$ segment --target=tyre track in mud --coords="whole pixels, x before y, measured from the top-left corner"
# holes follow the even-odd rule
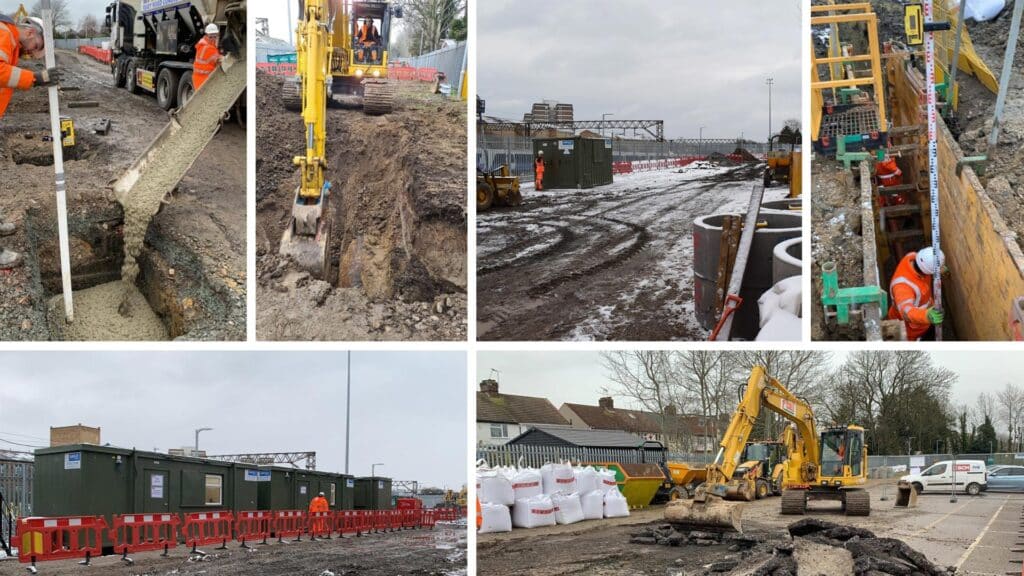
[[[681,227],[688,230],[694,216],[715,211],[725,194],[707,194],[719,186],[749,180],[750,168],[741,167],[724,173],[631,194],[608,193],[588,201],[582,208],[571,199],[554,204],[544,204],[527,214],[513,215],[513,220],[488,223],[517,238],[484,256],[478,271],[478,293],[479,303],[478,338],[482,340],[525,340],[565,338],[588,317],[600,302],[615,302],[633,285],[632,281],[650,271],[663,256],[651,244],[679,245],[671,235]],[[658,323],[652,305],[692,298],[692,293],[671,286],[667,291],[630,307],[629,314],[640,314],[644,324]],[[551,242],[551,233],[538,234],[525,229],[531,225],[555,227],[561,238],[535,253],[492,263],[488,262],[503,254],[520,254],[539,242]],[[653,202],[652,211],[637,213],[636,206]],[[659,333],[678,320],[664,320]],[[568,221],[563,226],[552,221]],[[685,198],[677,193],[684,188]]]

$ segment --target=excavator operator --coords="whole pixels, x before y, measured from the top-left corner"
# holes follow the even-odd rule
[[[357,55],[359,60],[365,62],[368,60],[375,63],[378,59],[378,50],[381,38],[378,30],[374,24],[371,18],[364,18],[362,26],[358,30],[355,38],[359,48]]]

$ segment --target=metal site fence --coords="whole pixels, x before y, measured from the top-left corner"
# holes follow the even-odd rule
[[[445,74],[447,83],[457,87],[460,81],[462,69],[465,60],[466,42],[460,42],[455,45],[414,57],[394,58],[394,63],[417,68],[433,68]]]
[[[576,463],[589,462],[655,463],[661,461],[661,452],[655,449],[627,448],[620,449],[530,445],[477,446],[477,459],[485,461],[489,466],[511,466],[538,467],[546,463],[569,461]],[[884,478],[891,475],[908,473],[912,466],[923,469],[937,462],[948,460],[982,460],[989,466],[1000,465],[1024,465],[1024,454],[1013,453],[963,454],[936,454],[910,455],[869,455],[868,467],[874,477]],[[682,462],[698,465],[706,465],[713,462],[716,452],[677,452],[669,451],[666,456],[669,461]]]
[[[33,461],[0,459],[0,540],[10,544],[15,520],[19,517],[32,516],[32,488],[34,465]]]
[[[734,139],[683,139],[660,142],[649,140],[613,140],[612,145],[613,162],[624,162],[667,159],[680,157],[708,155],[713,153],[730,154],[736,151],[738,142]],[[478,132],[476,155],[477,166],[487,170],[492,170],[508,163],[513,176],[518,176],[522,182],[532,182],[534,177],[532,137],[523,135],[512,135],[484,134]],[[744,141],[741,146],[755,156],[762,157],[767,153],[768,144]]]

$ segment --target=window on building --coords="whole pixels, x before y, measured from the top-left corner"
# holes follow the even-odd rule
[[[507,424],[491,423],[491,438],[508,438],[508,433]]]
[[[223,502],[223,477],[219,475],[207,474],[205,477],[205,504],[209,506],[220,506]]]

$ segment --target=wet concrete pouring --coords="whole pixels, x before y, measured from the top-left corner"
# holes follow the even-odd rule
[[[281,78],[259,73],[257,79],[257,337],[262,340],[463,340],[466,336],[466,104],[430,94],[427,83],[397,82],[394,111],[384,116],[370,116],[355,108],[331,105],[327,114],[328,179],[332,182],[330,266],[326,279],[316,279],[277,253],[282,233],[287,227],[298,178],[292,158],[304,154],[302,115],[285,110],[280,100]]]
[[[993,576],[1019,569],[1019,555],[1009,552],[1018,535],[1019,517],[1024,507],[1024,495],[989,493],[976,497],[959,495],[956,503],[949,502],[950,494],[921,494],[918,508],[894,508],[895,490],[892,481],[887,485],[872,483],[872,516],[844,517],[837,503],[814,503],[806,517],[779,515],[779,499],[772,497],[746,504],[742,533],[677,531],[663,520],[663,506],[635,512],[628,518],[478,536],[478,565],[480,573],[495,576],[527,575],[594,574],[603,576],[648,575],[688,576],[710,574],[760,576],[799,575],[841,576],[858,575],[956,575]]]
[[[424,529],[309,541],[307,536],[300,542],[278,542],[272,539],[268,545],[257,545],[244,550],[235,542],[229,542],[226,550],[216,550],[217,544],[200,548],[207,556],[191,555],[188,548],[181,546],[170,550],[169,557],[163,558],[159,552],[147,552],[130,555],[135,565],[125,565],[117,554],[94,559],[90,568],[79,566],[76,561],[58,561],[39,564],[40,573],[52,576],[79,576],[86,573],[133,576],[206,575],[229,576],[258,574],[264,576],[321,576],[328,575],[393,576],[397,574],[428,576],[466,576],[466,526],[440,524],[432,530]],[[0,561],[0,576],[26,574],[24,566],[14,559]]]
[[[0,127],[0,180],[17,184],[0,197],[0,204],[6,217],[18,223],[18,231],[0,243],[25,255],[25,265],[0,274],[0,340],[92,339],[131,340],[149,339],[240,340],[245,338],[246,265],[245,232],[245,130],[232,123],[225,124],[149,224],[139,259],[140,274],[134,284],[137,319],[118,316],[119,292],[103,285],[120,283],[124,252],[124,212],[109,186],[149,144],[169,118],[152,97],[114,88],[108,67],[76,53],[58,51],[58,63],[64,70],[62,114],[75,120],[77,146],[65,151],[73,287],[81,301],[76,301],[77,324],[67,326],[63,319],[52,158],[48,136],[49,118],[46,91],[17,92]],[[106,135],[96,133],[95,128],[108,119],[111,127]],[[69,107],[75,101],[97,102],[96,107]]]
[[[496,208],[477,217],[478,271],[478,338],[482,340],[697,340],[707,337],[694,316],[693,222],[696,217],[725,212],[744,213],[753,184],[761,180],[764,163],[695,163],[681,169],[616,176],[614,184],[585,190],[554,190],[538,192],[524,185],[524,204],[514,208]],[[788,188],[778,185],[765,191],[765,201],[785,198]]]

